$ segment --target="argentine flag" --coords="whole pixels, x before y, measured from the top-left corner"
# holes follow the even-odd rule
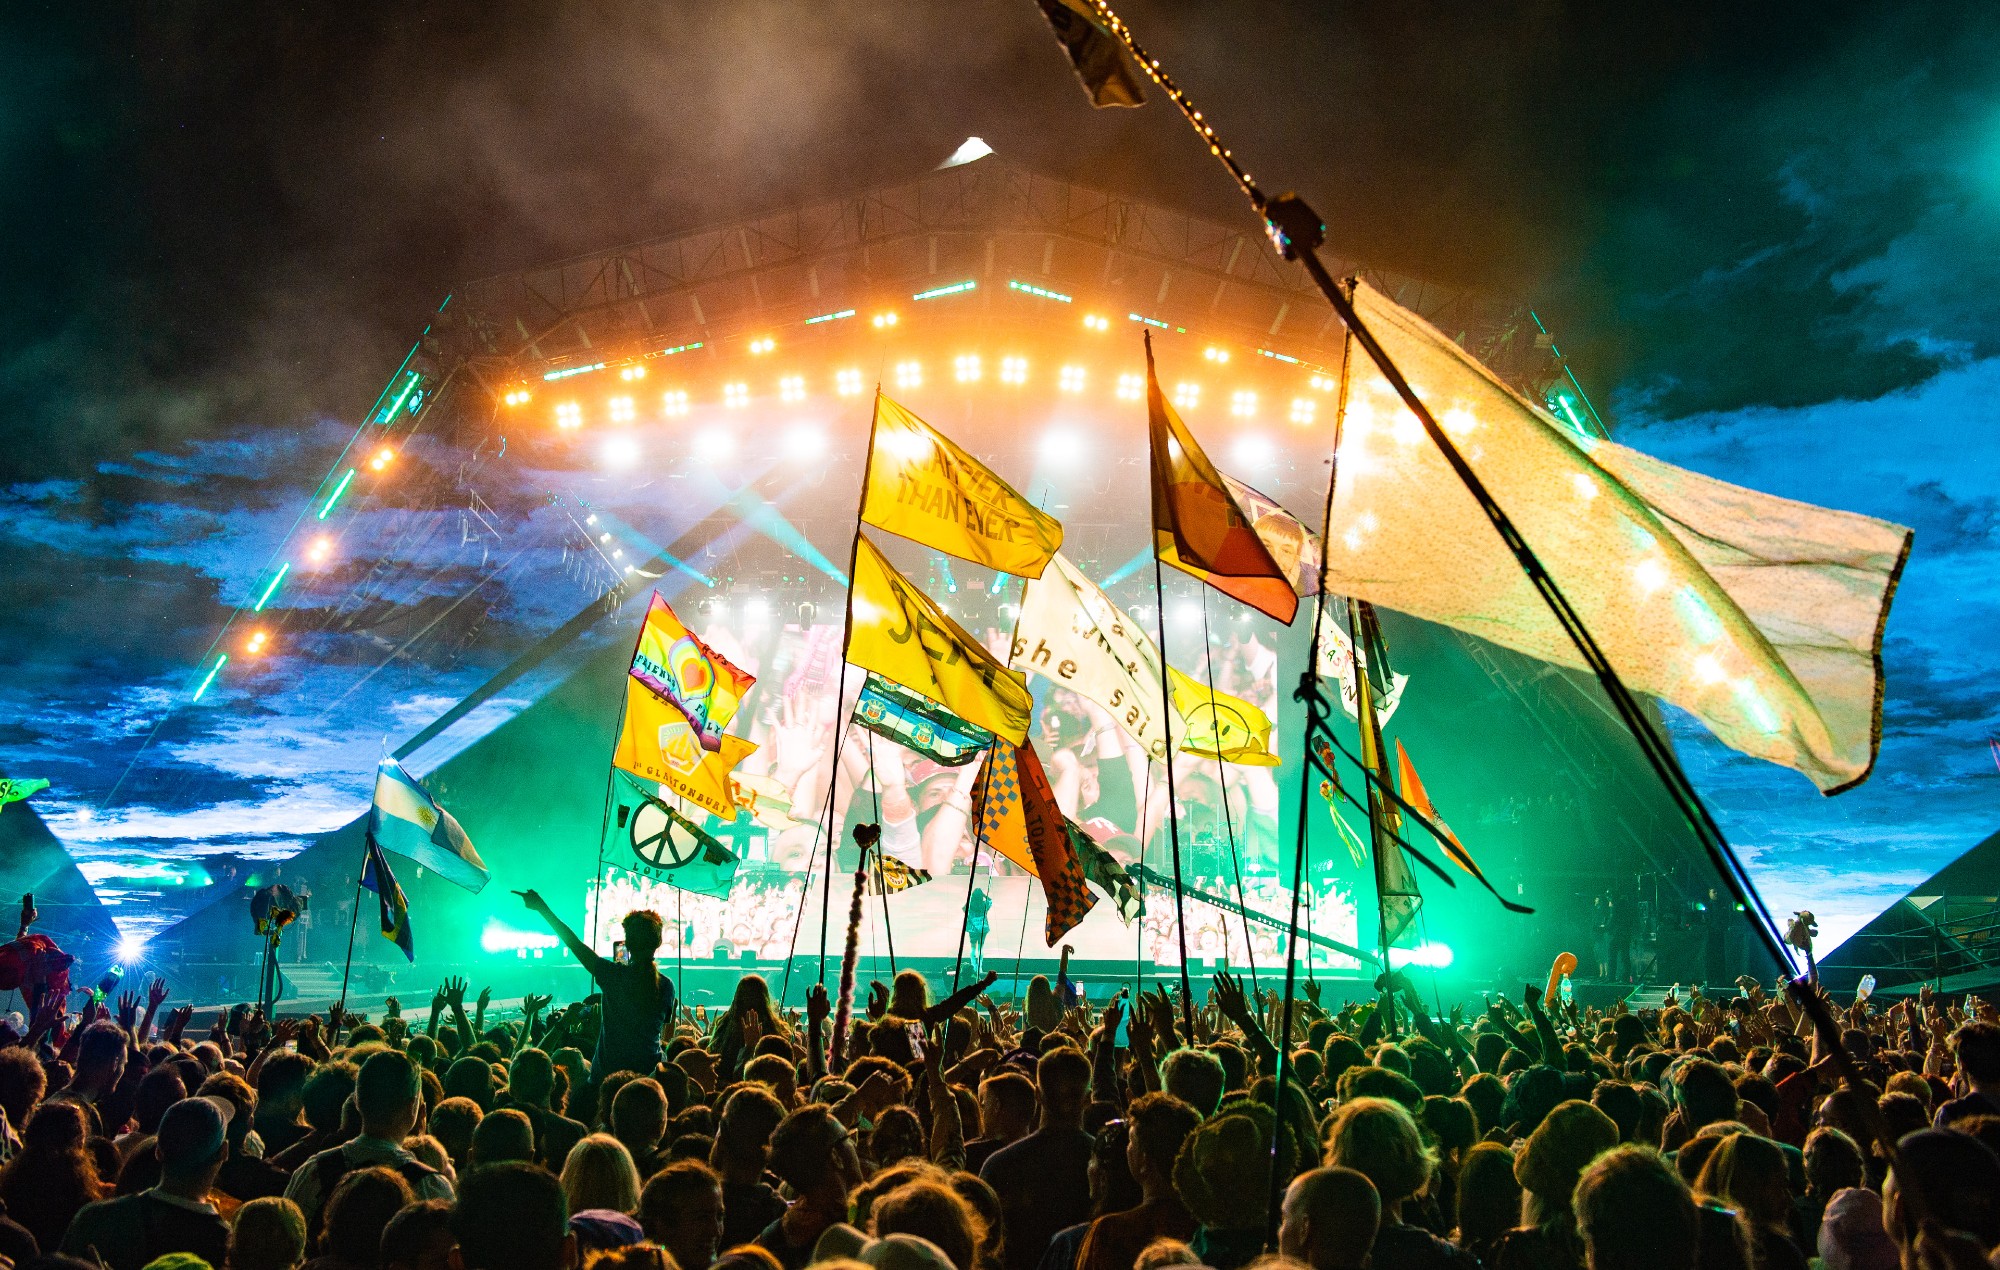
[[[379,768],[368,825],[368,837],[385,851],[406,857],[474,893],[480,892],[490,879],[489,872],[459,823],[433,799],[423,787],[392,759],[384,759]]]

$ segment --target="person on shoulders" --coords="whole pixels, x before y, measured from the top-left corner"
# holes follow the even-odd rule
[[[602,1016],[591,1070],[601,1078],[622,1070],[649,1076],[660,1065],[662,1036],[676,1014],[672,979],[659,973],[654,957],[663,940],[663,919],[650,909],[627,912],[622,923],[628,961],[620,962],[601,956],[555,914],[536,891],[516,892],[530,910],[542,918],[589,973],[602,992]]]

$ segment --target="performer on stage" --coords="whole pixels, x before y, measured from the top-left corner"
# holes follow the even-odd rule
[[[987,891],[975,888],[970,891],[967,908],[966,932],[969,943],[972,973],[976,977],[984,976],[983,951],[985,940],[990,931],[990,923],[988,915],[992,902],[991,896]]]

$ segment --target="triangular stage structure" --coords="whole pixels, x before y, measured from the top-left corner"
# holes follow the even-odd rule
[[[1926,984],[1947,995],[1988,991],[2000,984],[2000,832],[1995,832],[1909,892],[1842,943],[1821,962],[1821,976],[1838,990],[1851,990],[1864,974],[1875,974],[1879,992],[1890,995],[1913,994]]]

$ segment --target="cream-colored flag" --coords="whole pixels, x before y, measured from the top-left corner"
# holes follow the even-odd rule
[[[1041,576],[1026,585],[1009,662],[1014,669],[1034,673],[1075,692],[1105,709],[1153,760],[1168,754],[1167,722],[1164,718],[1160,660],[1152,640],[1065,556],[1057,552]]]
[[[1613,442],[1579,436],[1515,393],[1440,332],[1364,283],[1357,287],[1356,310],[1555,579],[1627,685],[1685,708],[1732,749],[1795,768],[1829,794],[1862,782],[1873,766],[1880,733],[1880,635],[1912,533],[1888,522],[1766,495],[1668,465]],[[1357,356],[1340,451],[1336,500],[1325,550],[1328,589],[1450,626],[1542,659],[1578,668],[1583,662],[1485,516],[1373,364]]]

